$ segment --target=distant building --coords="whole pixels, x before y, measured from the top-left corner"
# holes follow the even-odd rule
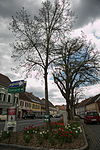
[[[18,114],[19,118],[21,118],[25,115],[30,114],[35,114],[37,116],[41,115],[41,104],[39,98],[34,96],[32,93],[25,92],[23,93],[19,93],[19,107],[18,112],[19,116]]]
[[[50,115],[54,115],[57,114],[57,110],[55,106],[49,101],[49,109]],[[41,103],[42,107],[45,107],[45,99],[43,99],[45,98],[41,99],[42,105]],[[43,112],[46,113],[46,110]]]
[[[55,106],[57,110],[58,115],[59,114],[63,114],[64,111],[65,113],[66,109],[66,105],[57,105]]]

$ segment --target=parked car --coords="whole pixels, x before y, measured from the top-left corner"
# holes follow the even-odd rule
[[[62,116],[62,114],[57,114],[52,117],[57,118],[63,117]]]
[[[45,118],[45,115],[40,115],[36,116],[37,119],[41,119]]]
[[[25,114],[25,116],[24,114],[22,118],[25,119],[35,119],[36,118],[35,114]]]
[[[87,111],[84,117],[84,123],[91,123],[96,122],[100,122],[100,117],[98,112],[94,111],[89,111],[88,113]]]

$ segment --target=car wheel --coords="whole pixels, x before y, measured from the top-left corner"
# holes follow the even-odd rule
[[[84,123],[87,124],[87,122],[88,121],[84,120]]]

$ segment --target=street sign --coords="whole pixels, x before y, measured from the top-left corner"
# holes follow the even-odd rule
[[[16,88],[10,88],[8,89],[8,93],[16,93],[25,92],[25,87],[18,87]]]
[[[17,81],[11,82],[8,89],[8,93],[16,93],[25,92],[26,82],[23,80],[19,80],[21,81]]]
[[[25,86],[24,85],[27,83],[23,80],[18,80],[20,81],[15,81],[10,83],[9,88],[13,88]]]

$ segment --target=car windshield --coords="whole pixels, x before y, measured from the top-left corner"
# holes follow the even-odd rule
[[[88,112],[87,115],[90,116],[98,116],[98,113],[96,112]]]

